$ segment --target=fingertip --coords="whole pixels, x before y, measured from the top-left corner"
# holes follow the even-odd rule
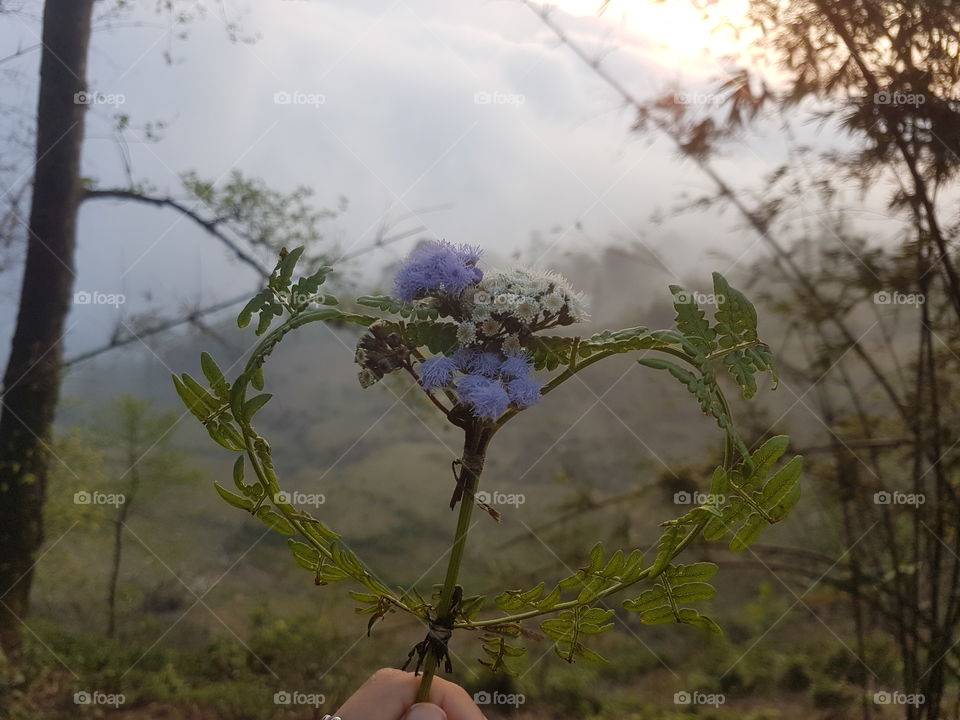
[[[431,703],[415,703],[409,710],[405,716],[405,720],[448,720],[447,714],[442,707]]]
[[[455,683],[439,678],[434,678],[430,693],[430,702],[440,706],[452,720],[485,720],[485,717],[466,690]]]

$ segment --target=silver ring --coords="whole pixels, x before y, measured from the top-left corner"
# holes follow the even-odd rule
[[[337,716],[332,716],[328,714],[325,714],[321,720],[340,720],[342,719]]]

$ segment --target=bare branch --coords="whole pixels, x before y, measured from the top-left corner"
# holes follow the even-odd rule
[[[271,273],[261,263],[241,248],[235,240],[222,231],[221,226],[222,220],[218,218],[208,219],[201,216],[193,209],[170,197],[151,196],[133,189],[107,189],[99,190],[89,189],[84,192],[83,200],[108,199],[129,200],[161,207],[168,207],[176,210],[194,222],[225,245],[237,258],[255,270],[261,278],[267,279]]]

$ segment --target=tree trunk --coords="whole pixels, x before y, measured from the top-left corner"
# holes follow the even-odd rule
[[[107,594],[107,637],[114,638],[116,634],[116,600],[123,550],[123,533],[132,503],[139,489],[141,479],[140,474],[139,461],[144,453],[138,442],[139,436],[139,426],[134,422],[128,430],[133,436],[128,440],[126,460],[130,475],[130,481],[123,503],[118,507],[114,523],[114,539],[113,556]]]
[[[43,516],[50,435],[58,397],[62,364],[62,334],[72,299],[77,212],[81,194],[80,164],[83,139],[85,105],[75,97],[84,90],[94,0],[46,0],[43,18],[43,43],[36,131],[36,156],[28,243],[17,322],[3,384],[3,405],[0,414],[0,646],[9,654],[19,647],[20,626],[27,611],[33,571],[43,539]]]

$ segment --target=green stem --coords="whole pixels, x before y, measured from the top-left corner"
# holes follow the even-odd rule
[[[462,465],[461,470],[461,478],[466,487],[461,499],[456,530],[437,609],[435,623],[440,626],[453,628],[454,624],[454,610],[453,603],[460,569],[465,552],[472,514],[475,503],[474,496],[478,483],[480,473]],[[485,429],[473,425],[466,429],[464,445],[464,457],[483,459],[491,434]],[[415,702],[424,702],[428,701],[432,679],[436,672],[437,659],[432,652],[428,652],[425,658],[421,680]]]

